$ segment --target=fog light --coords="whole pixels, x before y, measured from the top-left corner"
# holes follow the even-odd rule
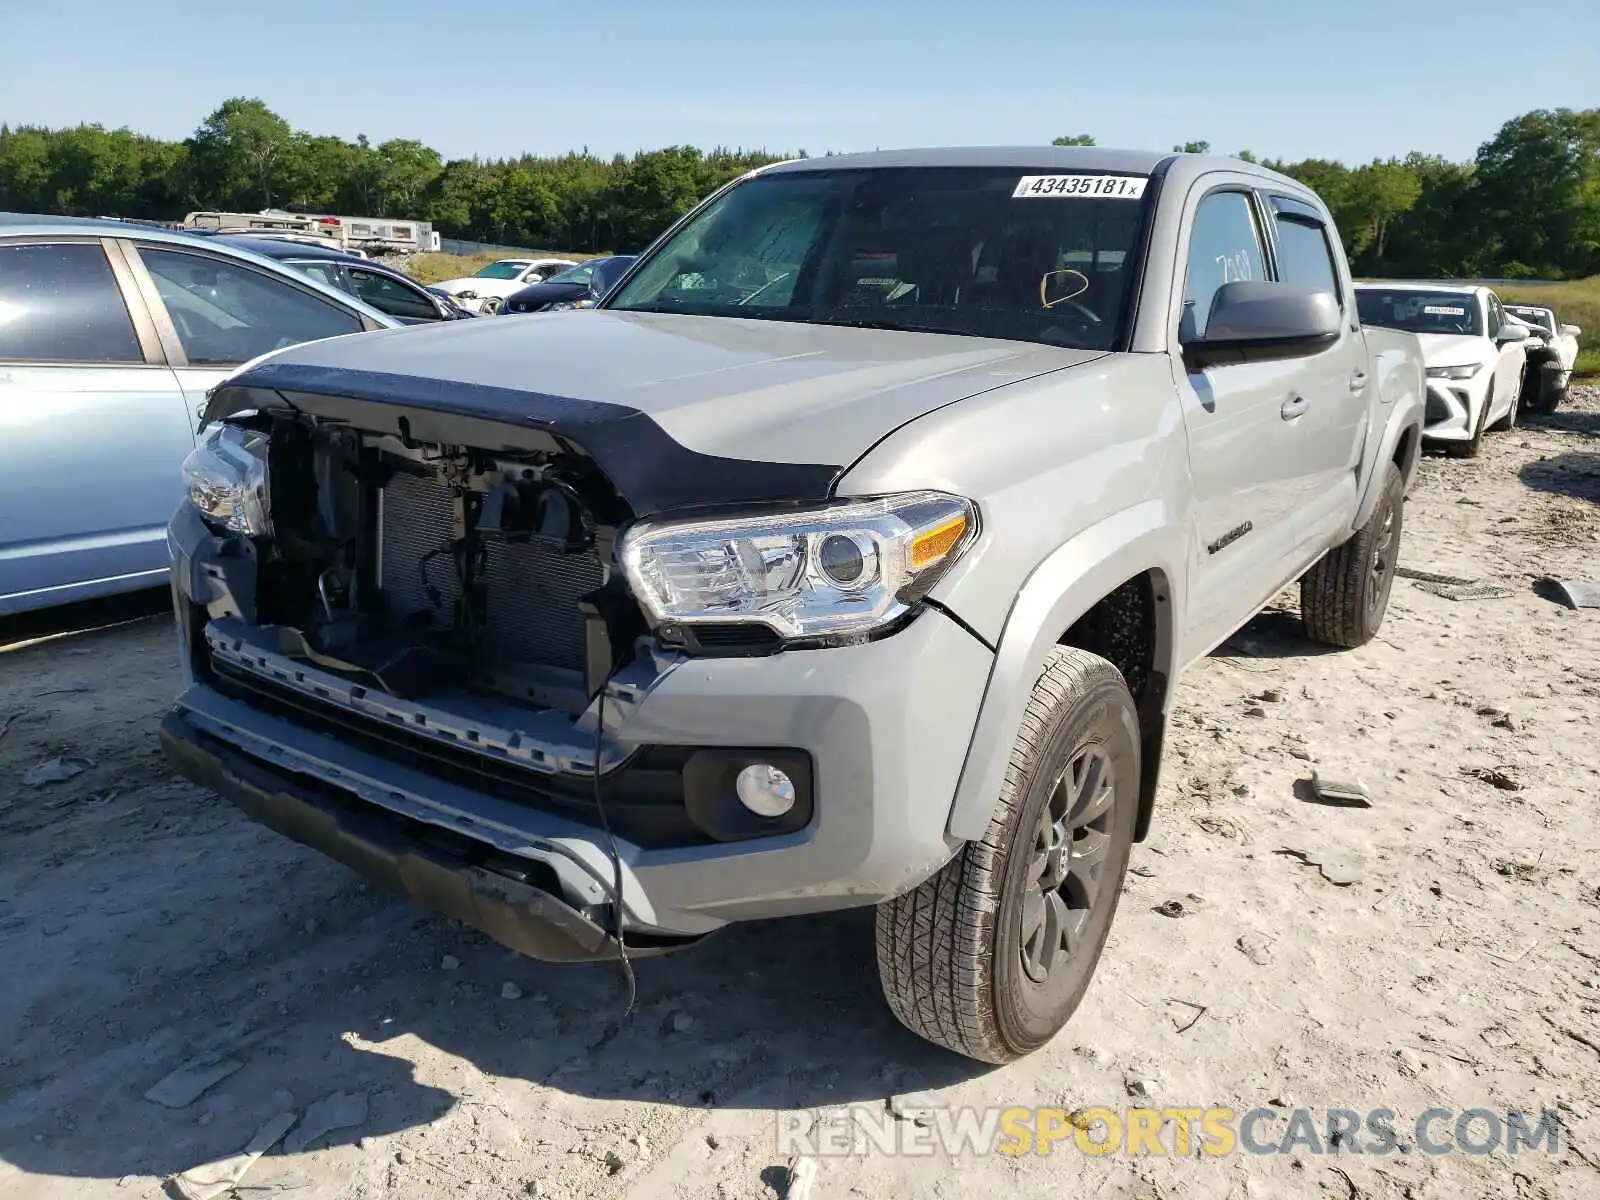
[[[774,766],[764,763],[755,763],[742,768],[736,779],[736,791],[741,802],[752,812],[762,817],[778,817],[784,815],[795,805],[796,789],[788,774]]]

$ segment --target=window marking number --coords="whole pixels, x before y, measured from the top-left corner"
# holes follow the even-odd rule
[[[1137,200],[1143,197],[1148,177],[1073,174],[1069,175],[1026,176],[1020,178],[1012,194],[1012,198],[1107,198]]]

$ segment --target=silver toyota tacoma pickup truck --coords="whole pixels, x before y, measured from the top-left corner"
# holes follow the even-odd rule
[[[1292,180],[1239,160],[1049,147],[873,153],[773,165],[719,190],[660,238],[594,310],[331,338],[248,363],[213,391],[170,536],[187,683],[161,732],[171,762],[266,824],[542,960],[595,961],[681,949],[731,922],[877,905],[877,963],[888,1004],[911,1030],[963,1054],[997,1063],[1032,1052],[1061,1028],[1083,997],[1115,913],[1132,845],[1147,835],[1174,679],[1296,580],[1308,637],[1348,648],[1372,638],[1386,610],[1424,410],[1424,367],[1413,336],[1361,328],[1346,260],[1324,204]]]

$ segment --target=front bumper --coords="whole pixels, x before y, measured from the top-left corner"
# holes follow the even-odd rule
[[[649,849],[621,838],[623,921],[630,947],[693,939],[732,921],[869,905],[902,893],[934,873],[959,848],[944,832],[993,658],[990,649],[937,610],[928,610],[894,636],[852,647],[779,653],[769,657],[677,660],[608,701],[603,762],[637,746],[790,747],[812,758],[814,816],[803,830],[742,841]],[[544,958],[545,934],[505,935],[506,916],[479,916],[486,869],[499,896],[508,870],[600,932],[610,928],[613,867],[602,832],[574,816],[521,804],[330,736],[225,695],[194,670],[163,736],[180,772],[218,791],[270,826],[480,927],[509,946]],[[183,627],[201,610],[212,620],[245,619],[253,608],[249,563],[223,555],[203,524],[180,515],[173,523],[174,591]],[[476,875],[456,862],[453,883],[417,883],[428,835],[452,841]],[[390,839],[410,847],[374,858],[365,847],[349,850],[350,813],[390,822]],[[601,958],[608,951],[583,924],[567,921],[565,938]],[[586,769],[550,737],[546,767]],[[518,916],[518,923],[543,925],[544,916]],[[332,803],[340,819],[315,815]],[[517,914],[540,907],[519,899]]]
[[[1478,407],[1483,402],[1467,387],[1447,381],[1429,379],[1427,387],[1423,434],[1425,439],[1436,441],[1466,441],[1471,439]]]
[[[434,835],[425,827],[269,767],[222,740],[208,736],[180,712],[170,713],[161,726],[160,739],[169,762],[184,776],[225,796],[261,824],[350,866],[364,876],[479,929],[513,950],[549,962],[588,962],[617,956],[616,940],[594,920],[546,889],[531,884],[513,868],[482,865],[467,846]],[[678,948],[673,942],[628,946],[632,956]]]

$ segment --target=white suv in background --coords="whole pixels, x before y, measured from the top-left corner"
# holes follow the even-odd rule
[[[1386,281],[1356,285],[1358,310],[1363,325],[1403,330],[1418,335],[1425,357],[1429,385],[1424,421],[1424,439],[1438,444],[1455,457],[1473,457],[1478,453],[1485,430],[1504,430],[1514,426],[1527,360],[1525,343],[1530,330],[1507,316],[1497,295],[1485,286]]]

